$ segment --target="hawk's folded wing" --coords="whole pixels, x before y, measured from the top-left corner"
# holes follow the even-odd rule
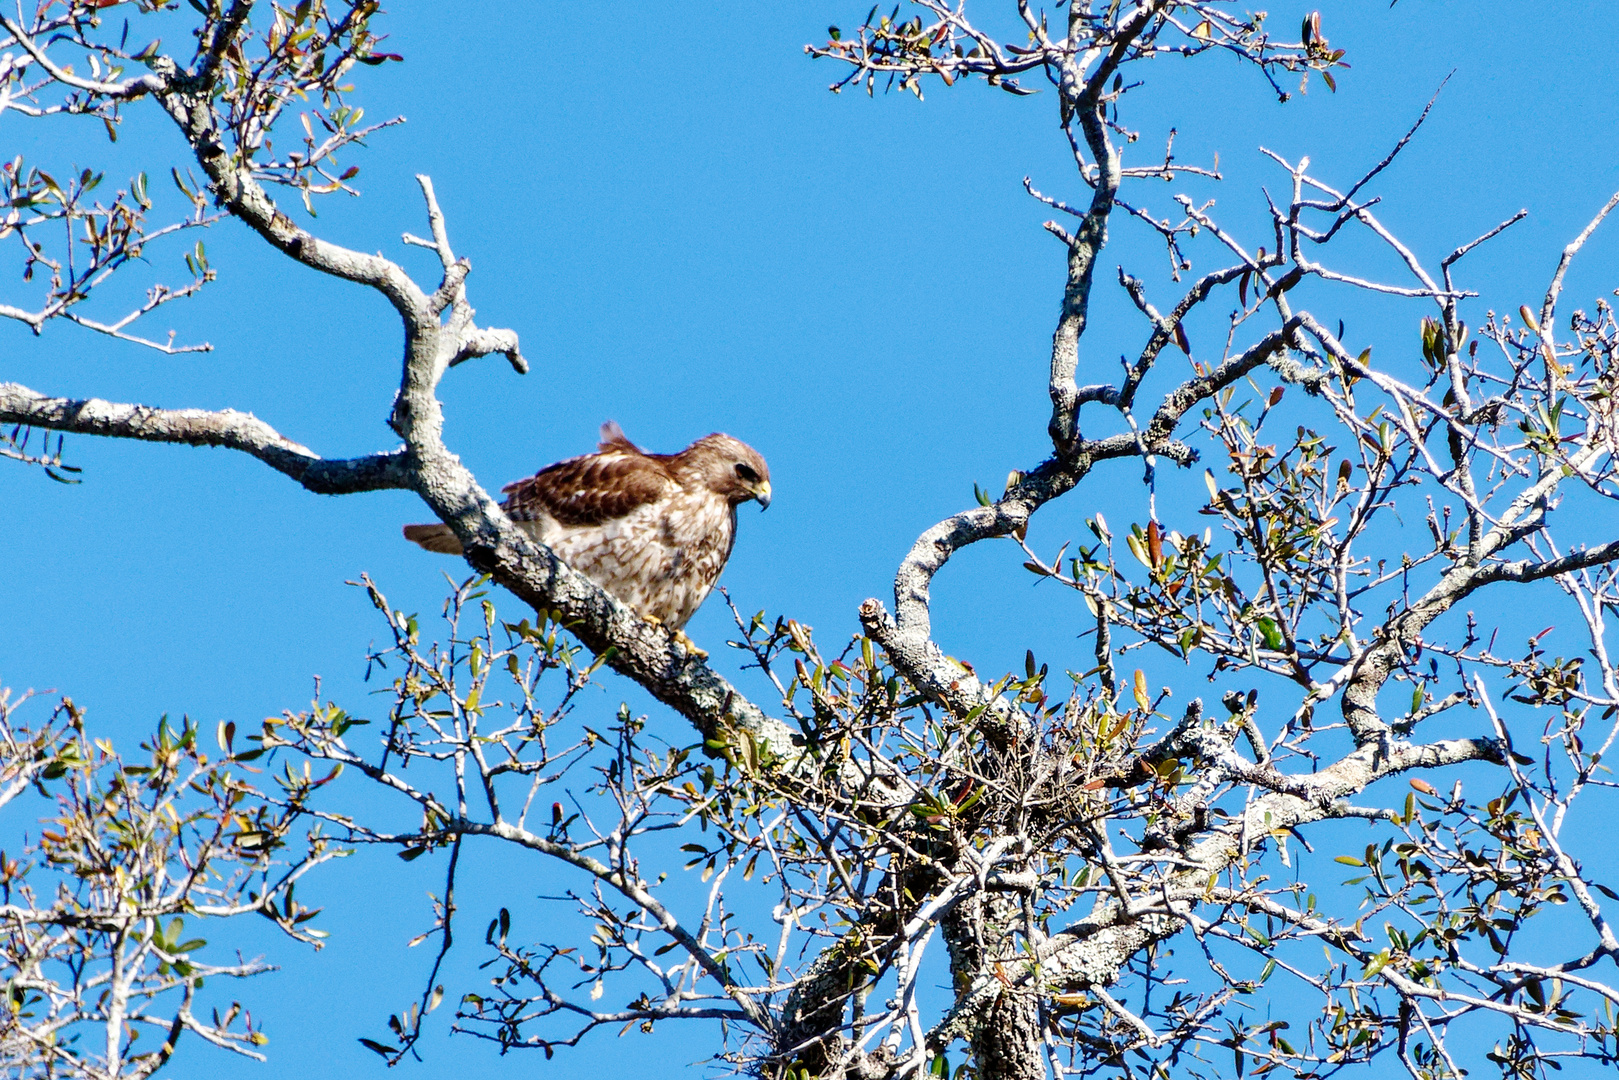
[[[507,485],[501,491],[508,497],[502,506],[514,521],[535,520],[541,512],[565,527],[594,525],[625,516],[638,507],[672,496],[680,489],[663,462],[638,450],[620,435],[617,442],[605,443],[601,451],[555,463],[533,476]]]

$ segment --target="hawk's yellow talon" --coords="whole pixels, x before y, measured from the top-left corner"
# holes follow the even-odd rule
[[[689,655],[706,660],[709,654],[697,645],[681,630],[677,630],[673,632],[674,641]]]
[[[670,632],[676,645],[688,655],[707,660],[709,653],[696,645],[682,630],[677,629]],[[655,615],[642,613],[642,617],[647,623],[661,628],[664,624],[662,619]]]

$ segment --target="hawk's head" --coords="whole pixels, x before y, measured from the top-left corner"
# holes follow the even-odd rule
[[[684,471],[689,469],[706,488],[722,496],[733,506],[752,499],[758,500],[762,508],[768,508],[771,500],[771,486],[768,466],[759,453],[741,441],[723,433],[715,433],[699,439],[675,457]]]

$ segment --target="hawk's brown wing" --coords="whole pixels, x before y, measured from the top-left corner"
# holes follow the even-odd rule
[[[501,491],[508,496],[503,506],[514,520],[532,520],[540,510],[566,527],[592,526],[626,515],[638,507],[669,496],[678,486],[660,461],[639,451],[626,441],[606,443],[604,451],[555,463],[532,477],[509,484]]]

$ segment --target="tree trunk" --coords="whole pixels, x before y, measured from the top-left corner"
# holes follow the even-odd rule
[[[1015,894],[981,894],[961,904],[942,926],[950,953],[952,976],[958,997],[981,979],[1016,978],[1027,959],[1018,947],[1017,929],[1022,921],[1021,899]],[[1038,987],[1034,993],[1005,988],[979,1016],[968,1022],[970,1052],[981,1080],[1043,1080],[1046,1074]]]

